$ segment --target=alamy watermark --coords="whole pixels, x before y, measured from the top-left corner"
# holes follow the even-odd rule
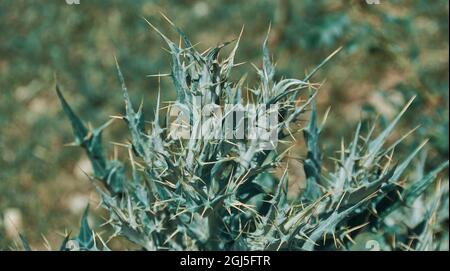
[[[65,0],[66,4],[71,5],[79,5],[80,4],[80,0]]]
[[[222,106],[215,104],[211,104],[201,105],[201,96],[194,96],[192,102],[192,106],[180,105],[175,104],[170,109],[169,114],[170,118],[169,135],[172,139],[218,140],[253,140],[260,149],[269,150],[276,148],[278,141],[278,105],[252,104],[243,105],[241,104],[226,104]]]
[[[365,248],[371,251],[380,251],[381,249],[381,247],[378,241],[374,240],[368,240],[365,245]]]

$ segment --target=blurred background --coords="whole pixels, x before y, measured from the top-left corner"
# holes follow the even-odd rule
[[[63,0],[56,1],[2,0],[0,4],[0,249],[12,249],[20,231],[25,234],[34,248],[45,249],[46,241],[56,248],[64,231],[76,231],[83,210],[88,202],[95,208],[99,200],[86,174],[90,171],[89,161],[80,148],[64,146],[73,140],[71,128],[61,109],[54,91],[56,76],[69,102],[80,115],[95,126],[123,112],[122,96],[114,65],[114,54],[118,58],[134,101],[144,100],[146,119],[152,118],[158,87],[158,80],[145,75],[170,72],[170,60],[162,42],[141,17],[147,18],[171,38],[179,39],[159,12],[164,13],[183,29],[201,50],[238,37],[241,27],[245,27],[237,57],[237,62],[247,62],[236,69],[236,75],[249,71],[249,85],[255,78],[250,62],[260,66],[261,44],[271,23],[270,48],[277,66],[277,76],[301,78],[337,48],[343,45],[343,50],[314,79],[318,82],[325,81],[318,98],[320,115],[330,106],[331,111],[322,140],[324,152],[331,155],[338,149],[342,137],[349,137],[359,119],[372,121],[377,114],[381,126],[393,117],[411,96],[418,95],[396,132],[399,137],[419,125],[417,131],[397,150],[398,158],[429,137],[427,167],[431,167],[448,158],[449,58],[449,2],[445,0],[382,1],[377,4],[367,4],[378,1],[294,0],[163,1],[157,0],[110,1],[105,0],[85,1],[72,5]],[[128,136],[124,124],[118,120],[105,133],[105,142],[125,140]],[[174,99],[174,91],[169,78],[161,80],[162,100]],[[104,221],[97,219],[91,222],[99,226]],[[111,155],[114,150],[110,144],[106,144]]]

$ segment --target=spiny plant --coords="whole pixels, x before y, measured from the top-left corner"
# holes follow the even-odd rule
[[[76,144],[84,148],[93,166],[93,182],[101,198],[101,205],[109,211],[108,223],[114,230],[113,237],[120,235],[146,250],[343,250],[358,249],[358,240],[368,235],[384,250],[438,250],[444,245],[434,239],[435,234],[448,235],[448,231],[440,230],[439,225],[448,221],[448,214],[439,212],[439,206],[443,204],[448,211],[448,190],[446,185],[437,185],[437,192],[425,197],[425,191],[436,181],[438,173],[448,166],[448,160],[426,174],[422,168],[413,177],[407,170],[423,148],[426,142],[417,147],[406,157],[394,157],[396,147],[407,135],[387,146],[387,139],[412,101],[412,99],[389,125],[376,136],[375,125],[366,130],[360,122],[349,145],[342,143],[335,158],[335,169],[324,168],[319,137],[324,125],[319,125],[315,101],[320,84],[311,83],[314,74],[339,51],[334,52],[301,80],[292,78],[275,79],[275,70],[268,48],[268,34],[263,43],[262,68],[255,67],[260,82],[247,92],[248,99],[244,99],[244,76],[236,82],[231,81],[230,74],[235,65],[235,55],[242,35],[236,40],[229,56],[221,60],[219,53],[229,42],[200,53],[181,30],[171,23],[181,37],[180,44],[173,42],[148,21],[148,25],[167,43],[171,57],[171,78],[176,91],[176,100],[173,104],[188,114],[189,119],[183,123],[195,134],[201,130],[208,135],[225,135],[225,117],[203,116],[202,123],[195,120],[201,113],[194,104],[195,97],[200,97],[201,103],[222,106],[226,104],[244,108],[252,100],[267,107],[277,105],[278,122],[275,128],[277,137],[285,148],[278,147],[270,150],[260,147],[268,140],[259,138],[227,139],[223,136],[216,137],[180,139],[171,136],[170,122],[161,120],[159,97],[154,118],[148,125],[144,119],[142,103],[137,111],[132,105],[122,72],[116,64],[125,102],[125,114],[119,118],[126,122],[130,133],[130,141],[121,145],[128,149],[131,173],[127,175],[125,162],[105,158],[101,137],[103,131],[111,122],[89,130],[67,103],[57,85],[56,90],[64,111],[72,123]],[[307,150],[303,165],[306,178],[306,188],[296,199],[288,199],[288,170],[278,178],[272,172],[282,166],[293,144],[294,135],[302,132]],[[65,237],[61,250],[89,250],[108,249],[107,243],[89,228],[86,209],[78,238]],[[425,214],[417,221],[408,222],[417,200],[423,201]],[[306,116],[309,110],[309,121],[301,126],[300,116]],[[256,110],[257,119],[267,114],[267,110]],[[243,121],[248,122],[252,117],[245,111]],[[241,124],[235,121],[233,129]],[[71,241],[77,246],[68,246]]]

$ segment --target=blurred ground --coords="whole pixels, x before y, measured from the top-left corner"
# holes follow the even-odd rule
[[[120,88],[116,75],[113,56],[117,55],[129,87],[136,102],[144,98],[146,114],[150,117],[156,100],[158,81],[145,75],[169,72],[169,58],[159,37],[148,28],[142,17],[147,18],[173,38],[178,37],[159,14],[164,13],[187,32],[193,42],[203,49],[237,37],[244,24],[245,28],[237,60],[247,63],[238,68],[238,72],[252,71],[250,63],[260,64],[260,48],[270,22],[272,26],[270,46],[278,67],[276,76],[301,77],[337,48],[343,46],[342,52],[314,78],[318,81],[326,80],[319,96],[319,107],[321,114],[331,105],[331,112],[323,139],[324,151],[330,153],[338,148],[342,136],[348,136],[359,119],[367,119],[374,112],[380,113],[380,121],[391,118],[412,95],[418,96],[397,131],[400,136],[420,124],[419,130],[397,151],[408,151],[424,139],[429,137],[429,167],[448,157],[448,96],[449,92],[448,63],[448,0],[383,1],[378,5],[369,5],[364,1],[311,0],[304,1],[284,0],[237,1],[151,1],[147,0],[123,1],[81,1],[80,5],[69,5],[62,1],[1,0],[0,6],[0,249],[12,247],[18,231],[23,232],[30,240],[33,247],[45,248],[43,235],[54,247],[62,239],[58,233],[76,229],[82,211],[89,201],[94,208],[99,199],[84,172],[89,173],[89,166],[81,149],[63,146],[72,141],[72,133],[54,94],[55,73],[70,103],[82,117],[96,125],[123,111]],[[127,137],[122,123],[116,122],[105,135],[107,141],[120,141]],[[171,100],[174,92],[169,80],[161,81],[162,100]],[[250,72],[249,85],[256,78]],[[299,177],[302,171],[292,172]],[[93,221],[97,226],[104,221]]]

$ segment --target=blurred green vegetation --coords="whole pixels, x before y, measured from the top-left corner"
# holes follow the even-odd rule
[[[448,157],[449,57],[448,26],[449,2],[443,0],[383,1],[378,5],[369,5],[364,1],[308,0],[302,1],[287,0],[209,1],[160,1],[156,0],[112,1],[81,1],[80,5],[69,5],[62,1],[1,0],[0,8],[0,248],[8,248],[12,238],[5,213],[16,209],[22,218],[13,223],[15,228],[24,231],[34,246],[39,247],[43,244],[42,234],[53,244],[60,239],[58,233],[76,226],[85,203],[97,202],[92,187],[80,168],[85,170],[85,158],[80,150],[63,146],[72,139],[70,127],[59,106],[54,90],[56,76],[72,105],[82,117],[96,125],[123,111],[122,97],[114,66],[114,54],[118,58],[133,98],[142,97],[145,103],[145,113],[151,116],[158,89],[158,80],[145,75],[169,72],[169,59],[158,36],[148,28],[142,17],[146,18],[166,32],[177,36],[160,14],[161,11],[183,28],[198,46],[205,49],[223,41],[235,39],[244,25],[245,27],[237,60],[246,63],[238,68],[243,72],[251,69],[250,63],[259,63],[260,45],[270,23],[272,28],[270,45],[278,68],[278,77],[300,77],[338,47],[344,47],[338,56],[316,76],[316,80],[326,80],[319,96],[319,108],[324,111],[331,105],[331,113],[324,134],[324,148],[335,151],[342,137],[352,132],[356,122],[361,118],[372,123],[374,113],[380,114],[380,120],[389,119],[413,94],[418,96],[396,133],[401,135],[419,125],[417,130],[402,147],[403,151],[410,150],[426,138],[430,138],[428,166],[434,166]],[[127,137],[123,124],[116,122],[106,136],[107,140],[120,141]],[[166,101],[174,97],[174,92],[169,79],[161,80],[162,99]],[[255,75],[249,73],[250,86]]]

